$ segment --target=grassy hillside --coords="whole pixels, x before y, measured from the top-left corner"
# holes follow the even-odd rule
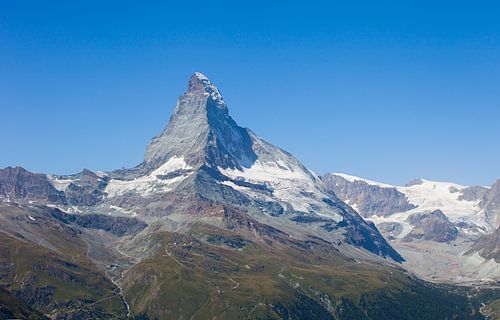
[[[8,288],[22,301],[32,307],[46,314],[55,313],[87,313],[97,317],[107,318],[112,314],[125,314],[125,309],[121,297],[117,295],[116,288],[102,273],[98,271],[92,263],[84,258],[76,256],[69,257],[29,242],[24,242],[0,233],[0,265],[1,271],[0,284]]]
[[[57,315],[62,313],[72,315],[87,315],[92,318],[108,318],[112,315],[121,315],[126,313],[126,308],[114,285],[88,256],[90,249],[88,242],[84,238],[80,230],[53,217],[51,209],[40,207],[23,207],[15,205],[0,205],[1,228],[0,233],[0,285],[7,289],[21,302],[45,314]]]
[[[0,319],[48,319],[41,313],[37,311],[30,307],[20,300],[17,297],[4,287],[0,287]]]
[[[362,264],[345,257],[320,240],[298,243],[294,246],[284,245],[280,241],[272,240],[262,243],[243,241],[229,232],[203,227],[204,241],[198,241],[196,237],[166,232],[151,235],[161,248],[151,257],[142,261],[126,273],[122,281],[125,296],[131,305],[133,314],[147,316],[153,319],[214,319],[385,319],[482,319],[481,315],[474,312],[464,296],[448,292],[444,289],[437,289],[425,283],[413,279],[392,267]]]

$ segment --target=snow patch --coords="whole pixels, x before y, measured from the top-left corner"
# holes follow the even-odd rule
[[[406,187],[396,187],[397,190],[405,195],[408,199],[409,203],[416,205],[418,207],[407,212],[410,214],[417,212],[440,210],[453,222],[457,222],[461,220],[469,221],[481,227],[487,227],[487,223],[482,215],[480,214],[479,201],[458,200],[462,192],[452,192],[452,190],[456,190],[460,191],[468,187],[453,183],[422,180],[422,183]]]
[[[74,182],[76,180],[72,179],[60,179],[55,176],[53,176],[47,175],[48,178],[54,188],[59,191],[65,192],[70,183]]]
[[[112,205],[110,205],[109,208],[122,213],[130,215],[132,217],[136,217],[137,215],[137,213],[126,209],[118,206]],[[112,212],[108,213],[111,214],[111,213]]]
[[[67,208],[67,212],[70,213],[80,213],[83,211],[81,210],[76,206],[70,206]]]
[[[266,198],[270,200],[287,203],[293,210],[308,213],[314,213],[319,215],[326,216],[337,221],[342,220],[341,216],[321,200],[329,197],[324,192],[318,189],[316,183],[311,176],[310,172],[306,171],[300,166],[285,159],[278,159],[274,161],[264,162],[258,160],[250,167],[242,170],[217,168],[222,174],[234,180],[242,180],[256,184],[263,184],[269,187],[272,191],[272,197],[268,197],[261,192],[251,188],[239,186],[231,182],[223,182],[224,184],[253,197]]]
[[[95,174],[97,176],[102,179],[103,178],[107,176],[108,175],[104,172],[100,171],[96,171]]]
[[[193,169],[185,161],[183,157],[174,157],[171,158],[164,164],[147,176],[143,176],[133,180],[123,180],[111,179],[106,187],[105,192],[111,197],[120,196],[130,192],[138,193],[142,196],[149,196],[155,193],[170,191],[173,184],[181,182],[192,173],[186,173],[170,178],[160,177],[178,170],[183,170],[187,171]]]

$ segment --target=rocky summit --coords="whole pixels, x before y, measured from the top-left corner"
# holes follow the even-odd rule
[[[30,172],[20,167],[0,169],[0,317],[68,319],[451,319],[485,319],[479,310],[482,303],[493,301],[498,294],[494,288],[484,291],[447,284],[435,284],[421,279],[405,267],[406,257],[393,248],[375,225],[380,225],[385,235],[389,226],[364,220],[375,213],[383,217],[417,208],[402,191],[389,188],[366,187],[363,183],[353,184],[333,176],[320,178],[291,154],[263,140],[250,130],[239,126],[229,115],[229,110],[218,88],[203,74],[196,72],[189,79],[186,91],[179,99],[165,129],[149,143],[142,163],[133,168],[106,172],[83,171],[73,175],[49,175]],[[454,241],[459,235],[459,229],[442,211],[431,211],[407,217],[403,224],[413,226],[412,232],[405,232],[405,241],[433,240],[444,243]],[[482,190],[472,190],[463,196],[484,196],[484,207],[495,207],[497,197]],[[495,237],[483,237],[480,241],[495,248]],[[404,227],[393,224],[391,231],[398,237]]]

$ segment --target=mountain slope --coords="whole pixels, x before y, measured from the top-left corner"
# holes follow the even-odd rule
[[[42,313],[35,310],[27,305],[21,301],[12,293],[4,287],[0,287],[0,319],[48,319]]]
[[[486,220],[489,225],[497,228],[500,224],[500,178],[485,192],[483,194],[481,198],[479,205],[482,209],[485,215]]]
[[[477,252],[480,256],[488,260],[493,259],[498,263],[500,263],[500,226],[496,231],[490,234],[484,235],[479,238],[474,244],[471,248],[468,253],[473,254]]]
[[[104,319],[125,313],[125,307],[116,287],[105,275],[103,271],[91,258],[90,250],[99,250],[93,246],[93,240],[80,228],[61,219],[65,215],[58,210],[43,206],[24,206],[11,203],[0,205],[0,285],[4,286],[21,301],[37,311],[56,316],[68,315]]]
[[[190,234],[164,233],[154,234],[154,243],[163,242],[155,253],[137,264],[124,275],[124,295],[130,303],[134,314],[146,314],[152,318],[238,319],[242,318],[263,319],[439,319],[441,314],[468,319],[482,319],[480,315],[468,309],[467,299],[460,294],[448,292],[449,288],[437,289],[423,282],[413,279],[389,266],[361,263],[340,254],[324,241],[313,239],[306,242],[291,240],[285,235],[274,237],[263,236],[265,243],[259,243],[256,238],[238,238],[234,233],[199,225],[195,225]],[[198,240],[199,232],[208,237],[203,241]]]

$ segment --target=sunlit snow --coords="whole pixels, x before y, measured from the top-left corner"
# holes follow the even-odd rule
[[[119,196],[131,192],[138,193],[143,196],[147,196],[159,192],[170,192],[172,184],[180,182],[189,176],[191,173],[184,173],[181,175],[168,179],[159,177],[178,170],[190,170],[192,169],[185,161],[183,157],[172,157],[164,164],[150,174],[133,180],[125,180],[111,179],[105,190],[109,197]]]

